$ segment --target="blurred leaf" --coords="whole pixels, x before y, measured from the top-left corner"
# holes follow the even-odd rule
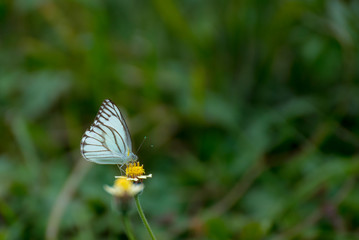
[[[226,223],[220,218],[212,218],[206,222],[206,230],[208,233],[208,237],[211,239],[231,239],[231,234],[228,228]]]
[[[27,81],[22,87],[23,94],[21,101],[21,107],[23,114],[30,118],[35,118],[39,116],[49,109],[54,103],[70,86],[69,75],[65,73],[47,72],[39,72],[41,73],[31,74],[25,77],[23,81]]]
[[[241,238],[251,240],[263,239],[264,235],[265,237],[265,232],[263,226],[258,222],[251,222],[243,226],[241,233]]]

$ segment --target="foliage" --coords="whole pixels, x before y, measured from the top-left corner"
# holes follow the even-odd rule
[[[80,157],[79,144],[82,134],[91,123],[103,99],[109,98],[119,105],[127,119],[135,147],[139,145],[145,135],[148,139],[138,154],[145,167],[155,177],[147,182],[142,198],[143,208],[154,231],[160,239],[358,239],[359,207],[358,173],[359,91],[359,5],[357,1],[296,1],[165,1],[161,0],[145,1],[34,1],[5,1],[0,2],[0,130],[2,137],[0,148],[0,239],[52,239],[114,239],[125,238],[124,229],[119,216],[111,207],[111,198],[103,189],[104,184],[111,185],[119,170],[115,167],[87,163]],[[137,215],[133,213],[132,220],[138,239],[147,239],[147,234]]]

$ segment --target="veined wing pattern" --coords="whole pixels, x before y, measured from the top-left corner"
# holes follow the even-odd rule
[[[132,160],[137,160],[137,156],[132,153],[132,148],[131,137],[124,118],[117,106],[110,100],[106,99],[102,104],[96,117],[94,122],[88,130],[83,135],[81,143],[81,151],[82,155],[86,160],[100,164],[118,164],[122,165]]]

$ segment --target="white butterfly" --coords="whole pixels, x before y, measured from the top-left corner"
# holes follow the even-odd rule
[[[102,104],[96,117],[94,122],[88,130],[84,134],[81,141],[81,151],[82,155],[86,160],[100,164],[117,164],[122,165],[132,161],[137,161],[137,156],[132,151],[131,137],[125,121],[118,107],[110,100],[106,99]]]

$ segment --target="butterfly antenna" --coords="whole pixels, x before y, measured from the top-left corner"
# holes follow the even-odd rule
[[[138,153],[146,139],[147,139],[147,136],[145,136],[141,143],[136,152]]]

